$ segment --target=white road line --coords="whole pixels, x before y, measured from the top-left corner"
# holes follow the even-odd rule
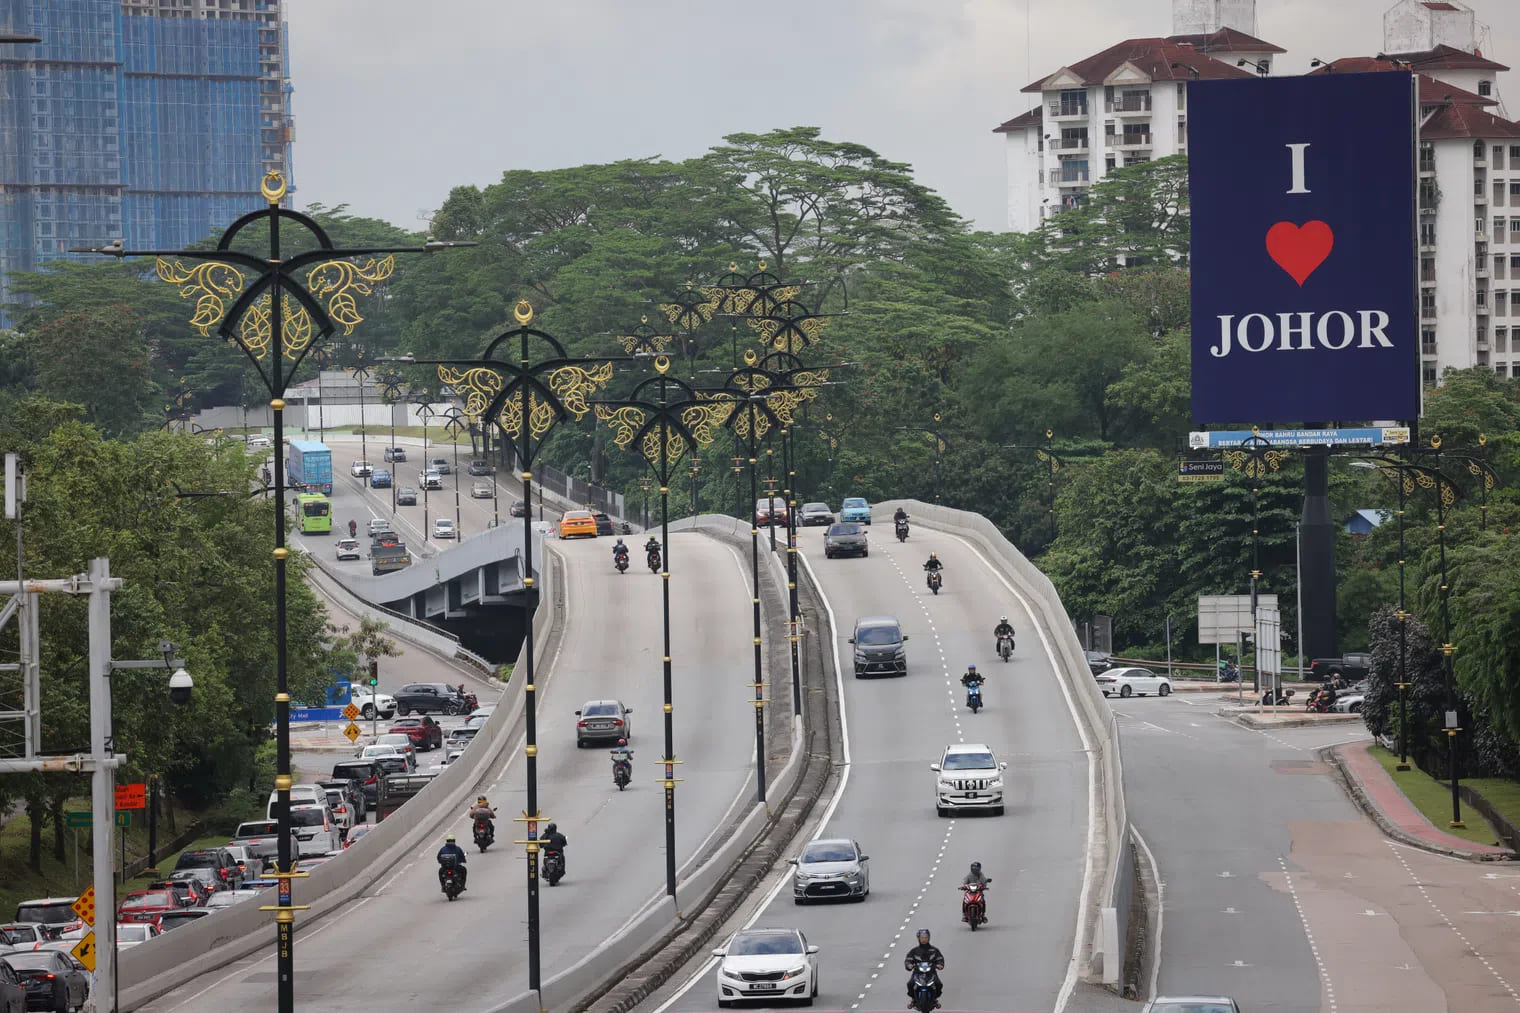
[[[1278,861],[1302,925],[1316,963],[1326,996],[1329,1013],[1336,1013],[1337,1005],[1333,986],[1299,898],[1290,873],[1283,858],[1279,856]]]
[[[1086,856],[1077,912],[1072,951],[1066,974],[1052,1013],[1063,1013],[1069,1003],[1079,976],[1086,914],[1096,870],[1094,863],[1096,826],[1092,815],[1097,803],[1097,780],[1096,759],[1091,738],[1079,715],[1066,680],[1056,677],[1074,724],[1082,741],[1088,769],[1088,804]],[[945,533],[949,537],[961,542],[1021,604],[1033,623],[1034,611],[1030,602],[968,541],[961,536]],[[1052,645],[1044,629],[1034,623],[1052,668],[1053,677],[1059,665]]]
[[[831,820],[842,798],[848,783],[852,766],[848,723],[838,639],[836,635],[832,640],[832,654],[841,730],[842,758],[839,781],[818,825],[814,839],[818,839]],[[713,968],[719,958],[710,957],[666,1000],[651,1013],[663,1013],[680,1000]],[[834,611],[805,553],[799,551],[796,556],[806,570],[822,605],[828,616],[830,629],[837,633],[838,629]],[[740,929],[748,929],[758,920],[790,880],[783,873]],[[865,998],[863,992],[858,998]]]

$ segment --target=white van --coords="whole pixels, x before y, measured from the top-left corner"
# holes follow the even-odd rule
[[[290,793],[291,807],[321,803],[325,805],[326,799],[325,789],[318,785],[310,784],[297,784],[291,786]],[[278,819],[275,813],[275,806],[278,799],[278,791],[271,791],[267,805],[266,818],[270,820]]]
[[[323,803],[293,805],[291,811],[291,822],[299,844],[299,857],[307,857],[332,853],[342,850],[340,829],[327,805]]]

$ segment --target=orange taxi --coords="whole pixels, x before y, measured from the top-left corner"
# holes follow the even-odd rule
[[[564,512],[558,530],[558,534],[561,539],[577,536],[584,536],[597,537],[596,520],[590,511],[580,510]]]

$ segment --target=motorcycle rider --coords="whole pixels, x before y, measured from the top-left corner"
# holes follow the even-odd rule
[[[484,795],[480,795],[468,812],[468,817],[473,823],[478,820],[486,820],[488,824],[489,837],[494,840],[494,823],[496,815]]]
[[[1002,637],[1007,636],[1011,640],[1014,636],[1014,629],[1009,621],[1007,616],[1002,616],[994,631],[995,637],[995,652],[999,649],[1000,643]]]
[[[357,529],[357,522],[352,519],[348,523],[350,537],[356,537]]]
[[[661,552],[661,545],[657,538],[651,535],[645,545],[646,557],[652,554]]]
[[[539,838],[542,849],[547,852],[558,852],[563,860],[567,839],[557,828],[557,824],[551,822],[546,826],[544,834]],[[567,865],[563,867],[567,869]]]
[[[628,548],[621,537],[618,537],[612,551],[615,566],[620,559],[626,562],[629,552]]]
[[[990,877],[985,876],[980,862],[974,860],[970,865],[970,870],[963,880],[962,886],[974,890],[983,890],[991,881]],[[984,901],[982,920],[986,922],[986,906]],[[966,917],[963,913],[963,922]]]
[[[457,845],[455,835],[449,834],[446,838],[446,842],[436,855],[440,866],[438,875],[441,887],[444,879],[443,859],[447,856],[452,856],[456,861],[456,867],[459,878],[461,893],[466,889],[467,874],[466,861],[466,854],[462,848]]]
[[[935,552],[931,552],[929,558],[923,566],[923,568],[930,577],[941,572],[942,564]]]
[[[961,683],[969,689],[973,681],[978,682],[985,681],[983,676],[979,673],[975,664],[968,664],[967,670],[960,679]]]
[[[905,967],[910,973],[907,988],[909,1000],[908,1008],[912,1009],[914,1000],[912,973],[919,962],[929,963],[936,973],[932,977],[937,1008],[942,993],[943,985],[937,973],[945,967],[944,954],[930,942],[930,931],[926,928],[919,928],[916,933],[917,945],[909,951],[905,959]]]
[[[634,751],[628,747],[626,738],[619,738],[615,747],[610,752],[615,772],[619,763],[627,763],[631,775],[631,759]]]
[[[908,515],[903,507],[899,506],[894,513],[894,524],[905,522],[908,520]]]

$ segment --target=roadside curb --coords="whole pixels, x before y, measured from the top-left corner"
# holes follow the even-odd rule
[[[1256,730],[1347,724],[1362,720],[1360,714],[1343,714],[1307,715],[1279,718],[1267,713],[1248,711],[1244,712],[1227,708],[1222,708],[1214,712],[1218,716],[1227,718],[1244,727]]]
[[[1454,847],[1446,847],[1405,832],[1391,821],[1367,792],[1365,786],[1344,760],[1342,751],[1357,744],[1343,744],[1325,747],[1317,751],[1320,758],[1330,764],[1339,782],[1359,809],[1388,837],[1402,844],[1435,854],[1476,863],[1503,862],[1514,861],[1520,858],[1515,852],[1478,853]]]

